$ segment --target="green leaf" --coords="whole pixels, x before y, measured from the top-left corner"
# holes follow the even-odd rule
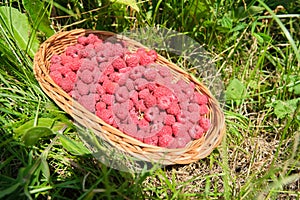
[[[23,0],[23,4],[30,17],[32,23],[34,27],[43,32],[44,32],[47,37],[49,37],[55,33],[53,29],[51,27],[51,23],[47,16],[49,16],[49,14],[48,10],[45,9],[45,3],[39,0]]]
[[[238,105],[240,104],[242,99],[246,98],[248,94],[247,93],[246,87],[244,86],[242,82],[241,82],[237,79],[233,79],[228,86],[226,91],[225,93],[227,102],[228,101],[232,100],[235,101]]]
[[[46,158],[42,157],[41,160],[41,169],[43,174],[47,181],[51,180],[50,179],[50,171],[48,163],[46,160]]]
[[[138,8],[137,4],[135,0],[111,0],[111,2],[116,3],[122,4],[128,6],[129,6],[138,12],[139,12],[139,6]]]
[[[300,95],[300,83],[295,85],[294,84],[293,91],[295,95]]]
[[[282,101],[280,100],[276,101],[276,104],[274,108],[274,112],[277,117],[281,119],[289,115],[293,115],[295,111],[297,108],[298,101],[300,101],[300,98],[296,99],[294,99],[286,101]]]
[[[38,140],[42,137],[48,136],[53,134],[52,130],[47,127],[43,127],[37,126],[38,127],[33,127],[27,130],[25,134],[23,135],[22,139],[23,141],[26,146],[30,146],[36,144]]]
[[[33,57],[38,48],[39,44],[37,38],[34,34],[33,36],[33,31],[31,27],[25,14],[23,14],[16,9],[11,7],[1,6],[0,9],[0,25],[3,29],[8,31],[10,36],[12,40],[14,40],[21,49],[25,51],[32,57]]]
[[[56,119],[48,118],[39,118],[37,122],[37,126],[46,127],[50,128],[51,130],[55,132],[60,130],[67,124],[57,121],[54,120]],[[15,132],[15,133],[19,135],[23,134],[29,130],[27,129],[31,129],[30,128],[34,127],[34,119],[31,120],[25,123],[13,131]]]
[[[63,147],[72,154],[75,155],[79,155],[90,154],[90,152],[83,144],[73,140],[63,135],[60,135],[60,142],[61,142]]]
[[[15,183],[15,184],[3,190],[0,190],[0,199],[7,195],[11,194],[12,193],[16,191],[14,190],[17,190],[20,185],[20,183]]]

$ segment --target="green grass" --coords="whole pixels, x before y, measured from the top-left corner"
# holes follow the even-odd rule
[[[231,1],[200,0],[180,1],[169,0],[165,1],[140,1],[131,7],[127,5],[108,0],[68,1],[44,1],[35,13],[42,13],[37,18],[24,6],[28,1],[8,1],[0,5],[16,9],[20,13],[27,13],[17,19],[29,19],[29,36],[25,45],[19,39],[12,23],[0,12],[0,150],[0,198],[7,199],[232,199],[300,199],[300,52],[299,48],[300,30],[300,1],[249,0]],[[56,106],[42,91],[34,77],[32,68],[34,56],[29,53],[36,50],[34,44],[37,38],[41,43],[55,31],[81,28],[113,31],[119,33],[139,28],[155,26],[174,30],[189,36],[205,48],[211,56],[224,84],[226,97],[223,104],[227,127],[226,136],[219,147],[208,157],[188,165],[176,165],[137,174],[119,171],[108,167],[98,162],[85,148],[70,117]],[[27,146],[24,137],[33,125],[38,127],[31,130],[31,134],[44,130],[49,133],[32,145]],[[195,76],[200,78],[201,70],[191,69],[181,58],[174,60]],[[284,9],[278,10],[280,5],[284,5]],[[137,5],[140,11],[133,9]],[[173,59],[172,55],[165,54]]]

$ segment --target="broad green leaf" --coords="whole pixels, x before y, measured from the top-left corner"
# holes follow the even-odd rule
[[[60,130],[67,124],[57,121],[54,120],[56,119],[48,118],[39,118],[37,124],[37,126],[45,127],[49,128],[53,131],[55,132]],[[19,134],[23,134],[29,130],[27,129],[31,129],[30,128],[34,127],[34,119],[31,120],[25,123],[13,131],[15,132],[15,133],[19,135]]]
[[[60,142],[61,142],[63,147],[72,154],[75,155],[79,155],[90,154],[90,152],[83,144],[73,140],[63,135],[60,135]]]
[[[274,108],[274,112],[277,117],[281,119],[289,115],[293,115],[296,109],[297,109],[297,104],[299,100],[300,102],[300,98],[296,99],[294,99],[286,101],[280,101],[282,100],[277,101],[275,106]]]
[[[295,85],[294,84],[293,91],[295,95],[300,95],[300,83]]]
[[[50,27],[51,23],[49,19],[48,18],[49,15],[48,10],[45,9],[45,3],[39,0],[23,0],[23,4],[30,17],[32,23],[34,27],[43,32],[44,32],[47,37],[49,37],[55,33],[53,29]]]
[[[138,12],[139,12],[139,6],[138,8],[137,4],[135,0],[111,0],[111,2],[116,3],[122,4],[128,6],[129,6]]]
[[[242,99],[246,98],[248,94],[247,93],[246,88],[243,84],[243,83],[238,80],[238,79],[233,79],[228,86],[226,92],[225,91],[226,97],[226,101],[231,100],[235,101],[238,105],[240,104]]]
[[[0,24],[3,28],[3,29],[9,31],[8,35],[10,35],[11,39],[15,41],[18,46],[23,50],[27,52],[31,57],[33,57],[38,48],[39,44],[37,37],[33,34],[34,32],[29,23],[27,18],[25,14],[23,14],[16,9],[11,7],[1,6],[0,9]]]
[[[36,126],[31,128],[26,131],[22,138],[23,141],[26,146],[30,146],[36,144],[39,139],[43,137],[52,135],[53,133],[53,132],[50,128],[46,127],[44,127]]]

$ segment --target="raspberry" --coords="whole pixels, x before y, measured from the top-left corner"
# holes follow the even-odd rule
[[[160,110],[156,107],[151,107],[147,109],[144,113],[144,118],[149,122],[151,122],[158,117],[159,111]]]
[[[97,102],[96,106],[96,110],[99,111],[106,109],[106,104],[105,103],[100,101],[101,102]]]
[[[115,59],[112,61],[112,66],[117,70],[119,70],[126,67],[126,63],[125,62],[122,58],[119,57]]]
[[[191,112],[199,112],[199,105],[195,103],[192,103],[188,105],[188,111]]]
[[[202,137],[204,133],[204,129],[198,125],[196,124],[194,124],[189,130],[189,136],[190,134],[191,138],[196,139],[198,139]]]
[[[199,121],[200,117],[199,112],[191,112],[193,113],[189,113],[189,120],[193,123],[195,123]]]
[[[147,68],[144,72],[144,77],[149,81],[154,81],[157,75],[157,71],[153,68]]]
[[[56,71],[60,72],[64,77],[65,75],[65,74],[71,71],[70,69],[60,64],[53,64],[50,66],[50,70],[51,72]]]
[[[176,115],[176,120],[181,123],[184,124],[188,121],[189,121],[189,115],[188,117],[189,113],[187,112],[183,112],[181,111],[180,113]]]
[[[69,71],[71,72],[66,73],[65,78],[69,79],[73,84],[75,82],[77,78],[76,73],[72,72],[74,71]]]
[[[169,97],[173,96],[173,94],[171,90],[163,86],[158,86],[160,87],[156,87],[153,92],[154,92],[153,95],[158,98],[161,98],[163,96],[169,96]]]
[[[126,54],[125,57],[125,61],[127,65],[127,66],[132,68],[138,66],[140,60],[140,56],[137,54],[133,53],[133,55],[131,52],[130,54]]]
[[[96,102],[95,95],[89,94],[91,95],[84,95],[80,97],[79,96],[78,102],[88,110],[89,110],[89,111],[94,113],[95,112],[95,108]]]
[[[134,67],[130,72],[129,77],[133,80],[135,80],[142,77],[143,73],[143,71],[146,69],[142,66],[136,66],[138,67]]]
[[[146,98],[144,98],[144,102],[146,107],[149,108],[155,106],[157,102],[156,103],[156,98],[152,95],[150,95]]]
[[[106,92],[106,93],[110,94],[114,94],[114,92],[116,88],[116,83],[109,81],[111,80],[107,80],[103,82],[103,87]]]
[[[198,92],[194,92],[193,97],[191,101],[192,102],[197,103],[201,105],[206,104],[208,103],[208,99],[206,95],[201,94]]]
[[[87,84],[89,84],[93,82],[94,80],[93,74],[92,72],[88,70],[85,70],[78,74],[79,77],[82,81],[83,82]]]
[[[200,115],[203,115],[208,113],[209,111],[208,107],[204,104],[203,104],[199,106],[199,111]]]
[[[166,110],[168,114],[176,115],[180,113],[180,109],[178,104],[175,102],[173,102],[167,110]]]
[[[164,125],[160,122],[156,122],[152,124],[151,123],[150,130],[151,135],[155,135],[159,133],[158,132],[162,129]]]
[[[50,60],[51,64],[60,64],[61,60],[61,57],[58,55],[54,54],[51,58]]]
[[[130,94],[130,98],[134,104],[137,104],[139,100],[138,97],[138,92],[134,90],[134,92],[133,90]]]
[[[194,89],[193,89],[189,87],[185,88],[182,90],[184,93],[187,99],[192,99],[193,97]]]
[[[72,56],[70,57],[76,58],[80,55],[79,54],[80,49],[79,49],[74,46],[68,46],[65,51],[65,54],[68,56]]]
[[[172,126],[173,135],[176,137],[182,133],[183,133],[185,132],[187,128],[185,127],[187,126],[179,122],[175,122]]]
[[[159,131],[157,135],[159,136],[168,135],[172,136],[172,127],[167,125],[165,125],[165,127],[164,125],[160,131]]]
[[[122,125],[122,126],[124,133],[130,136],[137,136],[137,125],[135,124],[126,124]]]
[[[125,102],[126,101],[129,99],[129,93],[126,87],[125,86],[121,86],[123,87],[118,88],[115,93],[115,97],[116,101],[120,102],[121,103]]]
[[[112,65],[108,65],[103,72],[103,75],[108,76],[113,73],[114,73],[114,69]]]
[[[113,119],[111,110],[105,109],[104,109],[100,111],[96,111],[96,115],[100,118],[105,122],[109,124],[113,124],[114,120]]]
[[[114,82],[119,83],[119,81],[123,75],[120,73],[115,72],[111,74],[110,73],[109,79]]]
[[[77,40],[78,43],[82,45],[87,45],[89,42],[88,38],[84,36],[80,36]]]
[[[170,71],[167,67],[159,65],[157,68],[158,68],[158,73],[163,77],[171,77],[172,75]]]
[[[113,107],[113,112],[115,116],[121,120],[125,120],[128,116],[128,112],[129,113],[126,107],[121,106],[121,104],[115,104]]]
[[[143,142],[147,144],[157,146],[158,144],[158,137],[157,136],[154,136],[150,137],[144,138]]]
[[[89,92],[89,85],[88,85],[84,83],[80,80],[76,82],[76,86],[75,88],[81,96],[83,95],[87,95]]]
[[[143,78],[138,78],[140,79],[136,79],[134,82],[135,88],[137,90],[142,90],[140,89],[144,88],[144,86],[149,82],[147,80]]]
[[[112,105],[114,101],[114,96],[110,94],[105,94],[101,96],[101,102],[102,100],[105,104],[109,105]]]
[[[88,58],[84,58],[83,60],[82,58],[81,68],[80,66],[80,71],[89,70],[89,71],[93,71],[96,66],[98,66],[98,63],[96,63],[89,59]]]
[[[91,45],[90,44],[86,47],[85,51],[86,50],[87,55],[83,57],[87,57],[91,59],[95,57],[96,56],[96,52],[94,48],[94,45],[89,46]]]
[[[145,99],[149,97],[150,95],[150,93],[148,89],[145,89],[141,90],[138,94],[139,98],[141,99]]]
[[[148,127],[149,127],[149,122],[144,118],[143,118],[139,120],[138,123],[139,128],[142,129]]]
[[[140,65],[145,66],[155,61],[154,60],[151,56],[146,55],[148,54],[143,54],[141,55],[140,56],[140,63],[139,61]]]
[[[209,119],[201,117],[199,121],[200,126],[202,127],[205,132],[209,130],[211,124]]]
[[[139,100],[136,104],[135,106],[138,111],[140,111],[144,112],[146,109],[147,111],[147,109],[144,103],[144,100]]]
[[[63,80],[62,74],[58,71],[51,71],[50,74],[50,76],[55,83],[60,86],[61,86],[62,78]]]
[[[87,38],[90,44],[94,44],[95,42],[99,41],[99,38],[94,34],[89,34]]]
[[[104,72],[107,67],[110,66],[111,63],[109,62],[101,62],[99,65],[99,70],[103,72]]]
[[[74,61],[70,63],[66,63],[64,66],[67,68],[71,69],[72,71],[77,72],[81,65],[81,60],[77,59],[74,59]]]
[[[173,142],[174,138],[170,135],[163,135],[159,137],[158,144],[160,147],[167,147]]]
[[[166,115],[164,119],[164,124],[166,125],[170,125],[170,126],[174,124],[176,120],[175,119],[174,115]]]
[[[99,95],[101,95],[105,94],[105,91],[101,84],[97,84],[96,86],[96,90]]]
[[[184,148],[187,144],[187,142],[188,144],[191,140],[190,136],[187,135],[189,134],[185,134],[189,137],[183,137],[185,136],[183,136],[175,138],[177,141],[177,148]]]
[[[149,50],[151,51],[147,52],[147,55],[151,57],[154,62],[156,60],[158,56],[156,51],[154,50]]]
[[[158,99],[158,106],[159,108],[164,110],[169,108],[172,103],[171,100],[171,98],[167,96],[163,96],[159,98]]]
[[[74,62],[73,61],[74,58],[70,56],[68,56],[64,54],[62,54],[61,57],[61,64],[64,65],[68,63]]]
[[[120,73],[125,73],[131,71],[132,68],[128,67],[126,67],[119,70]]]
[[[73,89],[74,85],[70,79],[68,78],[62,78],[60,87],[66,92],[68,93],[69,92]]]

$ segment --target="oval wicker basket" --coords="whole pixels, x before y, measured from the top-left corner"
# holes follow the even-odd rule
[[[75,101],[52,80],[49,75],[50,61],[52,55],[64,53],[66,47],[77,43],[77,38],[91,33],[96,34],[99,38],[104,39],[114,36],[118,39],[123,40],[129,45],[131,50],[134,50],[141,47],[146,48],[140,43],[125,37],[106,31],[97,31],[81,29],[76,29],[71,31],[58,32],[45,41],[40,47],[34,58],[34,70],[35,76],[41,87],[46,94],[62,109],[82,125],[91,130],[98,136],[119,150],[125,152],[138,159],[145,161],[154,162],[159,161],[159,163],[165,165],[182,164],[186,164],[194,162],[207,156],[219,145],[225,132],[225,122],[224,115],[217,101],[206,87],[195,78],[173,63],[158,54],[157,63],[164,65],[170,68],[174,75],[182,78],[186,81],[191,81],[195,83],[196,88],[199,92],[208,96],[209,102],[208,101],[209,113],[207,116],[211,122],[211,127],[202,138],[189,142],[185,148],[173,149],[169,149],[146,144],[123,133],[119,130],[109,125]]]

